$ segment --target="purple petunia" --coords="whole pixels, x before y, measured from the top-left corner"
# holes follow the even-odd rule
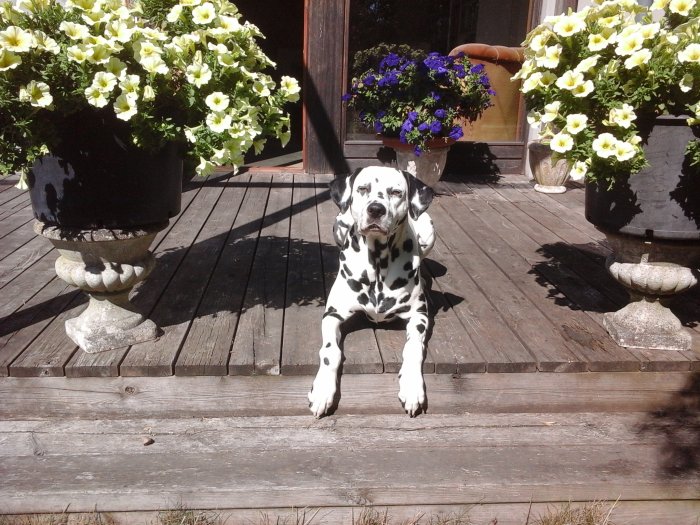
[[[408,120],[405,120],[401,128],[402,131],[406,133],[412,131],[414,126],[413,125],[412,121],[410,119],[406,119]]]
[[[345,93],[342,97],[342,101],[345,102],[346,102],[352,99],[352,94],[350,93]]]
[[[462,137],[464,133],[463,132],[462,128],[459,126],[454,126],[453,129],[452,127],[448,136],[452,139],[457,140]]]
[[[416,145],[414,148],[414,153],[417,157],[421,156],[422,150],[420,146]]]
[[[443,109],[438,109],[434,112],[434,116],[438,118],[439,119],[444,119],[446,115],[446,111]]]
[[[418,126],[418,130],[422,132],[428,131],[430,127],[430,126],[427,122],[423,122]]]
[[[407,117],[409,121],[414,122],[418,117],[418,113],[415,111],[410,111],[407,116]]]
[[[367,86],[373,86],[376,81],[376,77],[373,75],[368,75],[363,79],[363,83]]]
[[[376,133],[382,133],[384,129],[384,127],[380,120],[376,120],[374,123],[374,129]]]
[[[386,68],[390,68],[395,67],[400,63],[400,57],[394,53],[389,53],[380,63],[379,68],[380,72],[385,70]]]
[[[482,72],[484,70],[485,66],[482,64],[477,64],[473,66],[472,66],[470,70],[470,73],[474,74],[478,74]]]
[[[433,121],[430,126],[430,129],[431,133],[436,134],[440,133],[442,129],[442,125],[443,124],[438,121]]]

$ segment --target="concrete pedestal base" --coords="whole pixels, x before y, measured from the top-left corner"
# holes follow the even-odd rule
[[[51,226],[35,221],[35,231],[48,238],[61,254],[55,264],[56,273],[62,280],[83,290],[90,298],[88,306],[78,317],[65,321],[66,334],[86,352],[93,353],[114,349],[157,338],[159,331],[158,327],[139,312],[129,300],[129,293],[134,285],[146,278],[155,264],[153,256],[148,249],[155,236],[167,223],[144,228],[124,230],[106,230],[102,229],[84,230]]]
[[[537,141],[528,144],[528,156],[530,168],[536,183],[535,190],[544,193],[564,193],[566,190],[565,184],[569,177],[570,167],[564,158],[553,163],[552,152],[548,144]]]
[[[556,194],[560,194],[566,192],[567,188],[562,185],[558,186],[544,185],[537,183],[534,187],[535,191],[543,193]]]
[[[700,246],[696,244],[661,241],[647,241],[641,238],[613,234],[604,232],[613,250],[606,262],[609,273],[629,291],[631,302],[618,312],[604,314],[604,327],[619,346],[634,348],[676,350],[688,350],[691,345],[691,335],[668,307],[674,295],[686,291],[697,284],[697,263],[700,259]]]

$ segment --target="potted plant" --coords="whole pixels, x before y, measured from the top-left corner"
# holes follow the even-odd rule
[[[285,141],[289,138],[289,118],[283,109],[285,103],[299,99],[297,81],[283,77],[279,87],[265,71],[272,64],[256,43],[261,34],[255,26],[242,21],[235,5],[225,0],[65,0],[20,0],[0,3],[0,173],[22,172],[22,182],[28,184],[37,224],[34,229],[54,242],[61,254],[55,266],[59,276],[89,293],[90,305],[82,315],[65,323],[69,336],[88,352],[132,344],[156,336],[156,326],[135,311],[127,299],[130,288],[149,273],[154,260],[147,248],[155,235],[179,209],[183,158],[194,159],[198,174],[209,175],[217,165],[238,165],[249,148],[261,149],[270,136]]]
[[[456,120],[461,118],[470,121],[476,120],[490,104],[490,98],[493,93],[482,65],[472,66],[465,56],[444,56],[435,52],[425,54],[414,50],[409,52],[404,49],[402,53],[390,52],[381,58],[377,65],[372,65],[353,79],[350,90],[342,99],[348,103],[348,107],[357,110],[361,122],[383,137],[384,144],[396,149],[398,167],[408,170],[431,187],[439,180],[445,161],[448,148],[464,134]]]
[[[586,180],[586,218],[606,234],[615,251],[606,263],[612,275],[629,288],[632,302],[620,311],[604,316],[604,324],[618,344],[631,347],[688,349],[690,336],[666,306],[671,295],[694,285],[700,235],[700,144],[697,139],[700,116],[700,4],[692,0],[655,0],[649,8],[631,0],[595,0],[593,6],[547,19],[526,37],[526,60],[515,78],[522,79],[522,89],[530,112],[528,122],[539,124],[555,159],[565,159],[571,166],[571,178]]]

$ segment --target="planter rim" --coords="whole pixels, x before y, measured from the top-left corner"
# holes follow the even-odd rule
[[[382,135],[378,135],[379,138],[385,146],[400,150],[413,150],[414,146],[413,145],[401,142],[399,137],[388,136]],[[449,148],[457,141],[448,137],[437,137],[426,142],[426,150]]]

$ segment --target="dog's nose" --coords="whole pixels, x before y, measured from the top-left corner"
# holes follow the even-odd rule
[[[367,210],[369,216],[376,219],[381,217],[385,215],[387,210],[386,210],[385,206],[378,202],[374,202],[368,205]]]

